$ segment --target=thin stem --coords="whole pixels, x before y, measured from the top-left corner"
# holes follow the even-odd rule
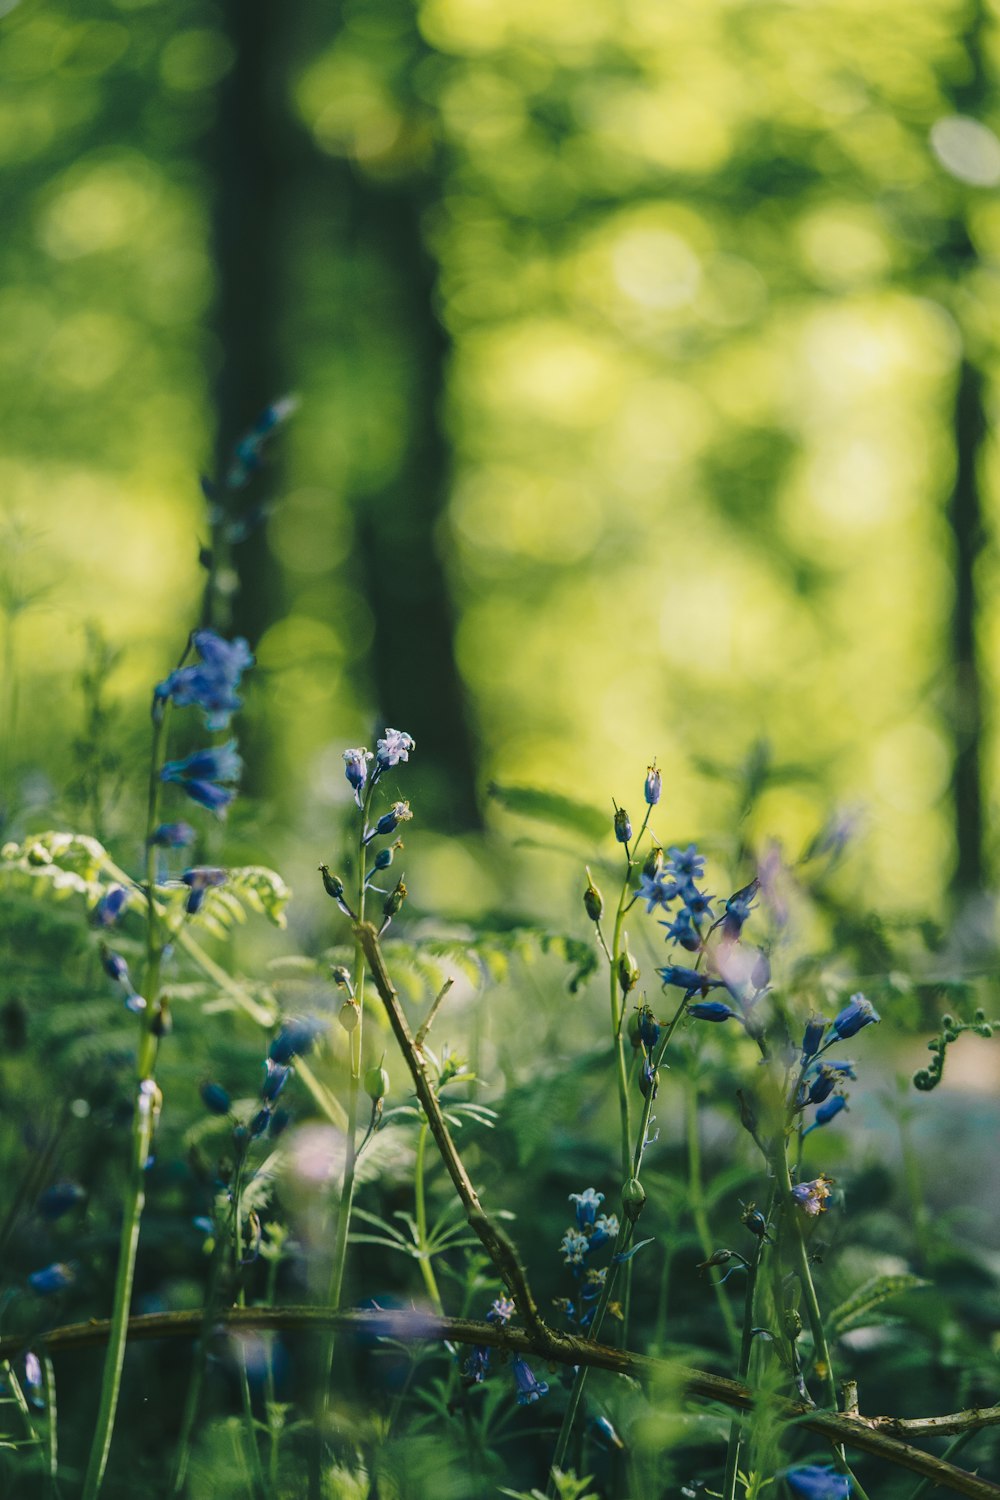
[[[782,1137],[774,1151],[774,1171],[781,1202],[783,1226],[790,1226],[793,1257],[813,1340],[816,1372],[824,1386],[828,1404],[833,1411],[838,1410],[837,1388],[827,1339],[809,1262],[807,1249],[792,1190],[784,1138]]]
[[[745,1381],[748,1374],[752,1349],[755,1295],[758,1270],[765,1243],[760,1237],[757,1241],[747,1272],[744,1313],[737,1377],[740,1381]],[[742,1437],[742,1424],[738,1418],[731,1422],[723,1486],[723,1500],[735,1500],[735,1494]]]
[[[145,1199],[144,1177],[162,1097],[153,1080],[159,1036],[165,1017],[159,998],[162,945],[159,934],[159,914],[155,896],[156,850],[151,837],[157,825],[167,720],[169,706],[154,705],[146,829],[146,964],[143,990],[147,1005],[140,1018],[136,1093],[128,1180],[126,1185],[111,1322],[111,1330],[105,1362],[98,1412],[81,1500],[97,1500],[106,1468],[117,1410],[140,1225]]]
[[[693,1082],[687,1087],[685,1105],[689,1177],[688,1184],[689,1204],[704,1259],[709,1260],[714,1249],[704,1198],[698,1113],[699,1092],[697,1082]],[[712,1284],[729,1341],[734,1351],[739,1350],[740,1338],[732,1308],[723,1288],[721,1279],[713,1273]]]

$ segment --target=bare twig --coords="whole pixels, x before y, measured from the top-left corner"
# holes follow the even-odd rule
[[[976,1500],[1000,1500],[1000,1485],[962,1470],[888,1434],[900,1428],[909,1436],[928,1437],[1000,1424],[1000,1407],[978,1408],[948,1416],[917,1419],[868,1418],[821,1411],[758,1392],[740,1382],[547,1330],[541,1342],[525,1330],[466,1319],[442,1318],[425,1311],[373,1310],[332,1311],[311,1307],[221,1309],[214,1321],[219,1328],[280,1331],[336,1329],[370,1337],[386,1336],[399,1340],[447,1340],[459,1344],[492,1346],[513,1353],[540,1355],[552,1362],[571,1366],[582,1364],[635,1378],[668,1371],[689,1396],[748,1413],[762,1401],[769,1403],[778,1418],[804,1428],[834,1444],[842,1444],[918,1474],[944,1490]],[[35,1334],[13,1335],[0,1339],[0,1363],[29,1347],[53,1355],[101,1346],[108,1341],[109,1320],[95,1320]],[[128,1320],[128,1340],[197,1337],[202,1329],[203,1311],[199,1310],[142,1315]]]
[[[415,1045],[418,1050],[422,1048],[430,1029],[441,1005],[454,984],[454,978],[449,976],[445,981],[432,1004],[430,1009],[424,1021],[418,1029],[415,1039]]]

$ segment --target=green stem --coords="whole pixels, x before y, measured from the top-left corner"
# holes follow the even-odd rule
[[[246,1349],[242,1340],[237,1341],[241,1397],[250,1456],[253,1487],[259,1500],[263,1500],[267,1493],[267,1487],[261,1462],[247,1368]],[[234,1209],[233,1222],[233,1273],[234,1283],[238,1288],[236,1302],[239,1309],[246,1306],[245,1290],[242,1284],[243,1264],[243,1189],[245,1177],[246,1157],[242,1154],[238,1165],[233,1190]]]
[[[793,1257],[813,1340],[816,1370],[824,1386],[828,1404],[831,1410],[838,1411],[837,1388],[827,1339],[809,1262],[807,1248],[798,1215],[799,1211],[793,1197],[785,1144],[783,1137],[778,1143],[774,1155],[774,1171],[781,1204],[783,1226],[790,1227]]]
[[[693,1219],[704,1259],[709,1260],[714,1248],[704,1198],[698,1113],[699,1093],[697,1083],[691,1083],[686,1090],[686,1125],[689,1178],[688,1185],[689,1201]],[[717,1274],[712,1273],[712,1284],[729,1341],[735,1353],[740,1348],[740,1336],[732,1308]]]
[[[144,984],[146,1007],[140,1019],[136,1094],[128,1181],[126,1186],[108,1347],[105,1360],[98,1412],[81,1500],[96,1500],[103,1480],[111,1444],[118,1402],[141,1217],[145,1200],[145,1173],[161,1099],[153,1078],[163,1015],[159,997],[162,944],[159,938],[159,915],[155,897],[156,849],[150,839],[157,825],[168,706],[154,708],[146,830],[146,964]]]
[[[764,1239],[758,1239],[748,1267],[743,1322],[737,1378],[745,1383],[748,1374],[752,1349],[755,1295],[758,1269],[764,1246]],[[731,1424],[729,1437],[723,1487],[723,1500],[735,1500],[735,1496],[742,1436],[742,1424],[737,1417]]]

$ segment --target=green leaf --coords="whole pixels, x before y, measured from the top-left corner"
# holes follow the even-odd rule
[[[291,897],[291,892],[279,874],[268,868],[259,866],[238,867],[229,871],[228,889],[236,895],[252,910],[265,917],[277,927],[282,928],[286,926],[285,909]]]
[[[930,1282],[912,1273],[902,1273],[893,1275],[878,1275],[867,1280],[830,1314],[829,1325],[832,1332],[839,1335],[853,1328],[863,1325],[880,1305],[888,1299],[906,1292],[929,1286]]]
[[[488,790],[490,795],[503,806],[517,815],[554,824],[580,834],[590,841],[598,841],[606,837],[612,828],[612,816],[560,793],[527,786],[506,786],[491,782]]]

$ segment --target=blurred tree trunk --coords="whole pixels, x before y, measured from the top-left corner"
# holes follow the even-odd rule
[[[214,327],[220,361],[216,379],[216,474],[225,473],[234,443],[274,398],[284,393],[287,379],[281,356],[281,231],[284,215],[283,189],[294,139],[283,109],[283,26],[281,10],[264,0],[222,0],[225,29],[235,51],[235,63],[219,88],[217,121],[207,147],[213,190],[213,228],[217,281]],[[231,552],[237,587],[230,601],[229,619],[219,621],[254,644],[283,609],[279,576],[268,548],[264,528],[259,526]],[[242,503],[249,509],[261,495],[260,479],[246,491]]]

